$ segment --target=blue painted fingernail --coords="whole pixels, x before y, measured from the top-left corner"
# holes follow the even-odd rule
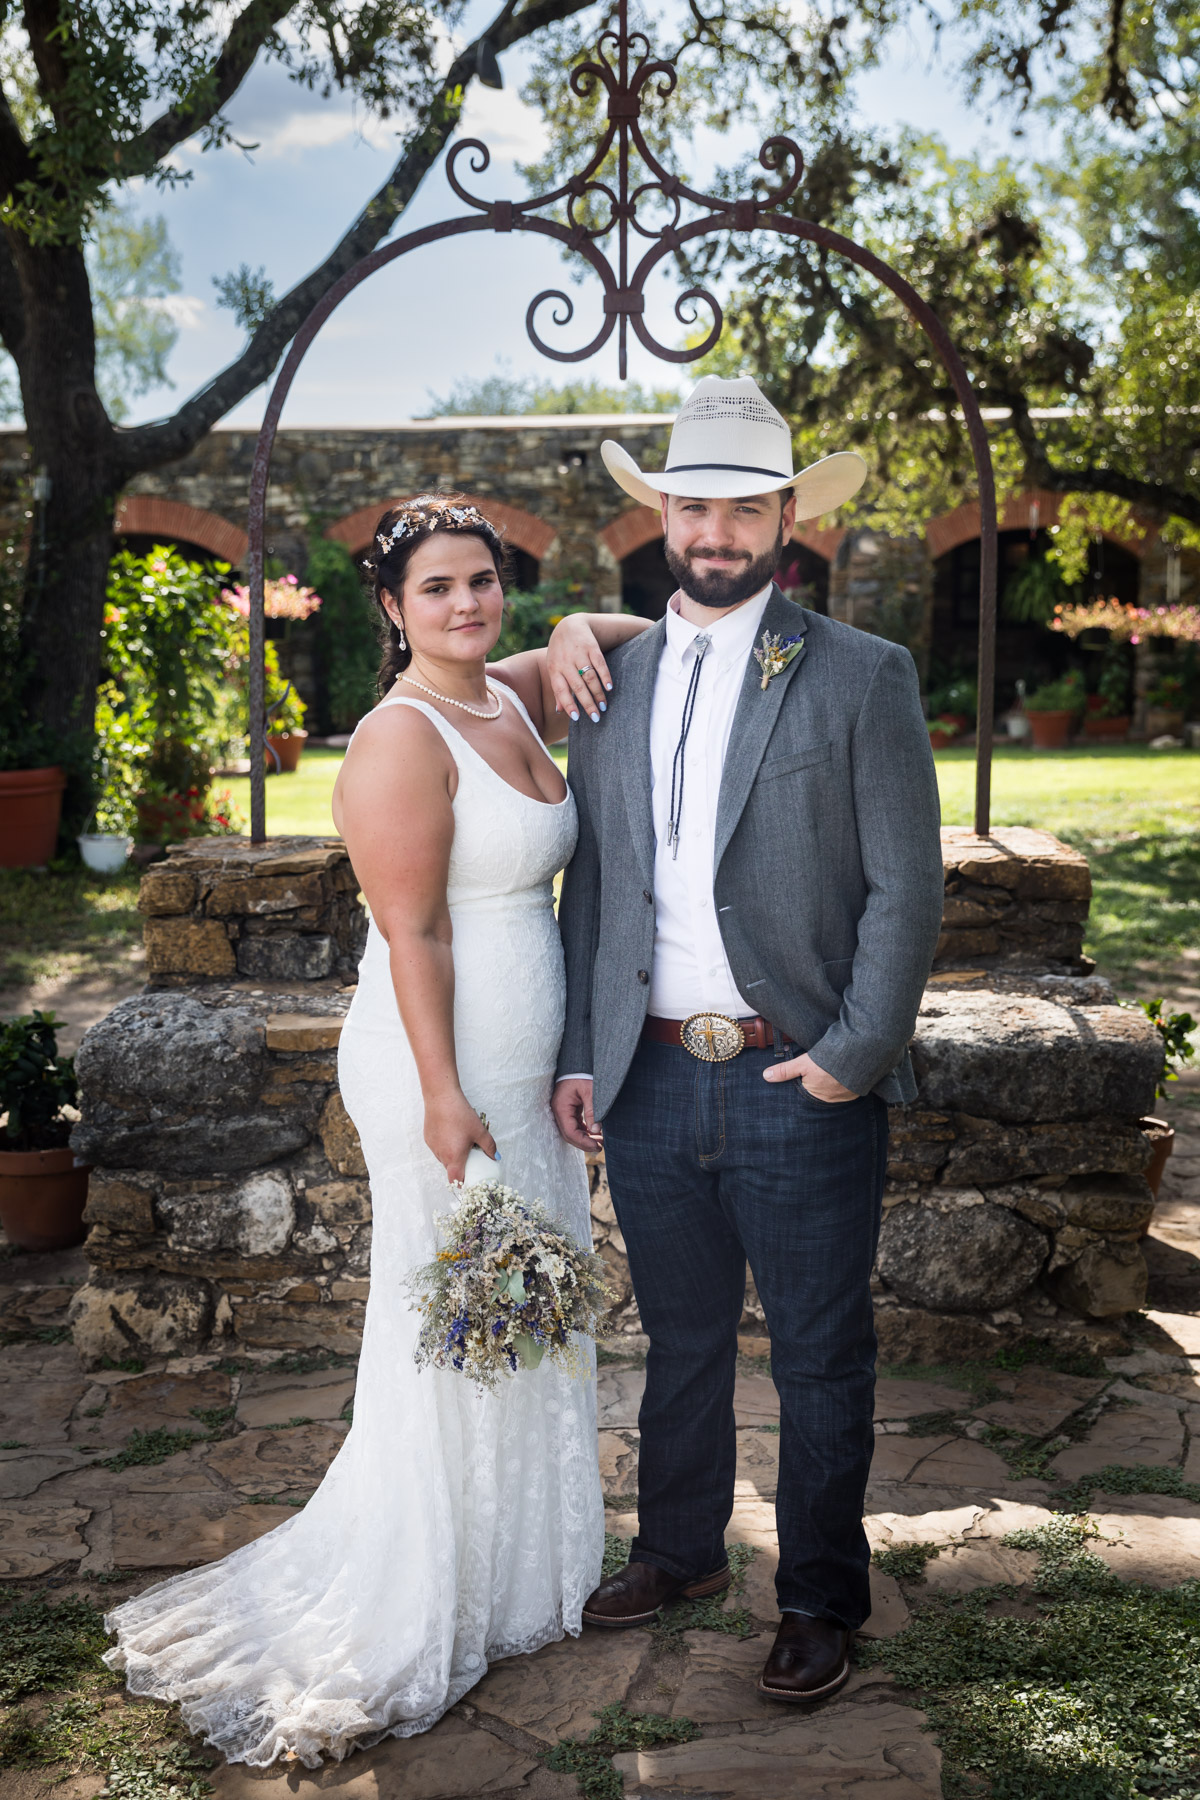
[[[571,719],[574,721],[578,721],[579,717],[579,713],[573,710],[570,715]]]
[[[606,703],[602,701],[599,704],[601,712],[606,712],[607,708]]]
[[[608,691],[612,691],[612,685],[611,681],[606,681],[604,685]]]
[[[598,723],[600,715],[596,711],[590,714],[592,721]]]

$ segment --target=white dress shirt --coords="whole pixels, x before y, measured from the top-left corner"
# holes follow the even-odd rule
[[[652,804],[656,843],[654,878],[655,938],[648,1009],[652,1016],[681,1020],[698,1011],[720,1012],[732,1017],[752,1017],[753,1010],[738,993],[720,935],[713,892],[717,806],[726,751],[748,660],[761,634],[761,623],[771,589],[770,584],[736,610],[705,625],[691,624],[680,615],[678,594],[670,601],[650,717]],[[701,663],[692,721],[683,761],[684,786],[678,852],[668,841],[673,763],[681,731],[685,698],[695,664],[695,639],[705,631],[711,643]]]

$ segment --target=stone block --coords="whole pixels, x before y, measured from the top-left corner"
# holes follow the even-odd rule
[[[165,1117],[160,1113],[141,1116],[103,1103],[88,1103],[83,1122],[73,1130],[71,1142],[77,1153],[90,1162],[154,1170],[177,1175],[209,1175],[231,1173],[276,1161],[303,1147],[310,1132],[303,1120],[280,1111],[251,1111],[222,1118],[201,1113],[180,1117]]]
[[[288,1052],[311,1052],[337,1049],[345,1018],[295,1013],[277,1013],[269,1015],[266,1021],[266,1043],[269,1051]]]
[[[197,884],[191,875],[172,869],[165,862],[151,865],[143,874],[139,884],[138,911],[147,916],[179,915],[190,912],[195,904]]]
[[[1092,1231],[1141,1235],[1149,1226],[1155,1203],[1154,1195],[1145,1179],[1140,1174],[1093,1174],[1068,1180],[1060,1191],[1060,1198],[1068,1224]]]
[[[1165,1588],[1195,1580],[1200,1563],[1200,1506],[1168,1495],[1110,1496],[1099,1493],[1093,1496],[1091,1512],[1101,1539],[1089,1541],[1088,1548],[1124,1580]]]
[[[964,1438],[954,1438],[935,1446],[912,1469],[906,1479],[915,1484],[986,1489],[999,1492],[1010,1479],[1008,1467],[1000,1456],[980,1443]]]
[[[599,1461],[602,1489],[606,1499],[633,1494],[637,1491],[638,1450],[636,1431],[621,1432],[603,1429],[599,1434]]]
[[[888,1210],[881,1230],[876,1266],[884,1282],[905,1301],[937,1311],[966,1312],[1004,1307],[1033,1284],[1046,1261],[1050,1247],[1044,1234],[1025,1220],[980,1198],[979,1203],[946,1210],[924,1204],[901,1204]]]
[[[250,1008],[209,1004],[183,992],[140,994],[122,1002],[84,1035],[76,1062],[86,1106],[100,1100],[138,1110],[158,1105],[172,1111],[218,1106],[224,1115],[245,1110],[257,1095],[267,1067],[264,1027]]]
[[[371,1749],[356,1752],[342,1764],[308,1771],[296,1763],[276,1765],[272,1770],[251,1769],[243,1765],[221,1765],[207,1775],[216,1800],[312,1800],[334,1788],[339,1800],[460,1800],[495,1795],[509,1798],[526,1791],[527,1778],[538,1769],[537,1758],[451,1713],[429,1730],[405,1739],[388,1738]],[[572,1777],[550,1778],[564,1785],[539,1790],[546,1794],[565,1795],[574,1784]]]
[[[1054,1458],[1052,1467],[1062,1480],[1073,1481],[1109,1465],[1146,1464],[1159,1467],[1177,1464],[1183,1455],[1184,1426],[1178,1411],[1155,1395],[1147,1394],[1144,1404],[1106,1408],[1084,1441],[1069,1446]]]
[[[652,1640],[646,1631],[586,1632],[580,1637],[550,1644],[533,1655],[497,1662],[470,1693],[470,1704],[488,1717],[495,1718],[550,1745],[563,1738],[581,1740],[595,1727],[597,1714],[606,1706],[624,1700],[641,1666],[651,1651]]]
[[[1141,1310],[1145,1303],[1148,1281],[1148,1271],[1144,1255],[1136,1243],[1111,1241],[1087,1246],[1077,1259],[1055,1272],[1049,1279],[1055,1298],[1080,1315],[1090,1318],[1108,1318]]]
[[[230,1376],[211,1371],[185,1375],[162,1371],[123,1380],[108,1388],[105,1408],[100,1420],[100,1434],[105,1442],[122,1442],[133,1430],[186,1429],[200,1435],[206,1427],[196,1419],[196,1412],[219,1410],[229,1406],[231,1389]],[[79,1416],[73,1424],[72,1438],[74,1442],[89,1443],[91,1421]]]
[[[293,1489],[316,1489],[343,1444],[348,1428],[341,1420],[314,1422],[284,1430],[250,1429],[215,1444],[207,1453],[207,1466],[243,1494],[272,1494]]]
[[[232,1250],[247,1256],[278,1256],[286,1247],[296,1218],[292,1186],[284,1172],[266,1169],[233,1186],[206,1184],[200,1192],[168,1186],[160,1199],[160,1211],[168,1232],[169,1246],[197,1251]]]
[[[0,1507],[0,1579],[24,1580],[47,1573],[61,1563],[80,1560],[88,1550],[81,1532],[91,1517],[89,1509],[76,1505],[51,1505],[34,1502]]]
[[[274,1348],[322,1348],[352,1354],[360,1350],[363,1326],[363,1307],[352,1302],[303,1303],[245,1298],[234,1301],[233,1312],[235,1334],[240,1342],[251,1347]]]
[[[670,1709],[675,1717],[688,1718],[701,1725],[762,1722],[778,1719],[777,1703],[762,1698],[756,1691],[756,1684],[771,1646],[771,1638],[765,1634],[742,1640],[704,1631],[689,1631],[683,1634],[688,1654],[683,1680]]]
[[[926,1365],[965,1360],[989,1360],[1004,1343],[1001,1332],[986,1319],[970,1314],[942,1313],[919,1307],[896,1304],[876,1307],[875,1322],[881,1363],[900,1366],[908,1363]]]
[[[89,1226],[102,1225],[111,1231],[139,1238],[151,1237],[155,1230],[153,1189],[97,1170],[90,1177],[84,1219]]]
[[[1028,1123],[1094,1119],[1134,1121],[1151,1109],[1162,1066],[1161,1037],[1144,1015],[1114,1005],[1074,1006],[1033,993],[1020,994],[939,987],[928,990],[918,1018],[912,1050],[922,1104],[936,1111]]]
[[[1149,1149],[1145,1136],[1136,1125],[1093,1120],[1070,1123],[1013,1124],[959,1113],[955,1116],[951,1142],[945,1154],[940,1179],[949,1185],[971,1184],[988,1185],[1046,1175],[1065,1177],[1103,1172],[1140,1172],[1148,1161]]]
[[[973,1408],[974,1416],[991,1424],[1037,1436],[1047,1436],[1058,1429],[1066,1419],[1093,1400],[1106,1384],[1103,1378],[1072,1376],[1033,1366],[1012,1374],[998,1374],[992,1377],[993,1384],[1003,1390],[1004,1398]]]
[[[246,915],[268,916],[290,912],[302,907],[321,908],[331,895],[329,886],[321,871],[300,875],[278,875],[219,880],[210,887],[205,895],[204,910],[211,917]]]
[[[327,1160],[340,1175],[361,1178],[368,1174],[357,1132],[347,1112],[339,1092],[334,1092],[329,1097],[321,1114],[318,1130]]]
[[[236,966],[240,974],[251,979],[278,982],[322,980],[332,973],[337,959],[337,949],[333,938],[323,934],[303,935],[281,934],[274,936],[246,937],[237,946]]]
[[[941,1412],[966,1413],[972,1410],[971,1395],[966,1391],[938,1382],[880,1376],[876,1383],[874,1415],[877,1420],[901,1420],[921,1415]]]
[[[106,1285],[94,1280],[77,1292],[68,1314],[75,1346],[86,1366],[96,1366],[106,1355],[118,1360],[131,1355],[184,1355],[200,1351],[207,1342],[212,1323],[213,1303],[210,1287],[206,1281],[149,1276],[140,1282]]]
[[[258,1428],[286,1424],[296,1417],[316,1421],[339,1421],[355,1393],[356,1376],[352,1369],[329,1369],[305,1376],[257,1374],[244,1377],[237,1407],[237,1419],[245,1426]]]
[[[814,1717],[786,1717],[749,1725],[739,1734],[703,1738],[667,1748],[618,1754],[612,1763],[625,1782],[625,1795],[721,1795],[724,1800],[793,1800],[800,1794],[823,1800],[941,1800],[940,1753],[932,1736],[926,1734],[924,1714],[903,1705],[852,1701],[823,1707]]]
[[[67,1443],[70,1416],[88,1388],[75,1351],[71,1346],[17,1345],[6,1347],[0,1369],[0,1440],[15,1440],[27,1446],[51,1446]],[[30,1351],[40,1351],[40,1355],[30,1356]]]
[[[167,975],[211,979],[231,976],[236,972],[237,964],[233,949],[223,925],[216,921],[152,917],[147,919],[144,931],[147,971],[151,978]]]
[[[598,1425],[603,1429],[637,1429],[640,1404],[645,1384],[645,1370],[602,1367],[597,1374],[597,1405]]]
[[[297,1510],[287,1505],[249,1505],[229,1507],[227,1500],[208,1486],[193,1490],[147,1496],[134,1493],[116,1495],[112,1502],[112,1562],[118,1569],[158,1569],[214,1562],[277,1527],[297,1518]]]
[[[943,867],[948,885],[957,879],[977,885],[1002,887],[1028,899],[1091,899],[1091,879],[1086,857],[1049,833],[1026,827],[999,827],[985,839],[978,838],[970,827],[943,827],[941,832]]]

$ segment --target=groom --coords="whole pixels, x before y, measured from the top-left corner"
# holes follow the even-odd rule
[[[679,586],[663,621],[612,653],[613,689],[603,723],[572,728],[569,770],[581,827],[559,910],[567,963],[567,1017],[553,1111],[567,1141],[594,1149],[602,1122],[608,1179],[650,1348],[640,1417],[639,1526],[628,1566],[589,1596],[583,1621],[609,1629],[646,1625],[670,1599],[717,1594],[730,1584],[724,1534],[732,1509],[737,1454],[733,1394],[747,1260],[765,1311],[781,1411],[777,1512],[781,1624],[758,1689],[775,1700],[805,1702],[833,1693],[847,1678],[849,1639],[869,1613],[869,1554],[861,1519],[871,1453],[875,1343],[869,1282],[877,1241],[887,1146],[887,1106],[916,1094],[906,1049],[940,929],[943,890],[937,785],[910,653],[786,601],[772,579],[796,521],[820,516],[853,495],[866,475],[861,458],[844,452],[793,474],[790,429],[751,379],[700,381],[677,416],[663,473],[646,473],[614,442],[603,444],[605,466],[627,493],[662,510],[667,562]]]

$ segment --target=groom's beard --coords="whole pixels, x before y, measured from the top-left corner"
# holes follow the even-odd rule
[[[686,595],[698,604],[715,609],[725,609],[738,605],[751,598],[771,582],[780,564],[783,545],[782,523],[773,547],[755,559],[748,552],[692,546],[682,554],[674,550],[668,538],[664,544],[665,559],[672,575]],[[706,571],[703,575],[693,567],[692,559],[701,556],[710,559],[718,558],[727,564],[727,569]]]

